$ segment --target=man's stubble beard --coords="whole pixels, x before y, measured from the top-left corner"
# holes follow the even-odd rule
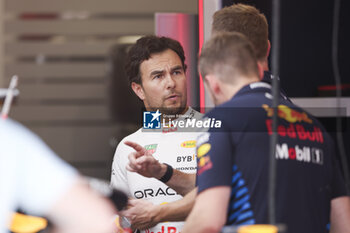
[[[161,113],[168,115],[176,115],[183,114],[186,108],[186,104],[185,106],[178,107],[174,107],[162,108],[161,111],[160,109]]]

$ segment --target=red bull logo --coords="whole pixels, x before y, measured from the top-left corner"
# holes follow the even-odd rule
[[[324,143],[324,140],[322,131],[319,127],[313,126],[313,128],[308,130],[302,125],[300,124],[294,124],[290,123],[289,126],[279,125],[278,124],[277,131],[278,135],[282,137],[288,137],[293,139],[297,138],[303,141],[307,140],[313,142]],[[266,125],[269,136],[270,135],[272,134],[272,120],[268,119],[266,121]]]
[[[211,145],[208,143],[206,143],[202,145],[198,148],[197,152],[198,158],[202,158],[201,157],[209,152],[211,148]]]
[[[288,107],[289,106],[283,105],[279,105],[278,108],[278,116],[283,119],[291,123],[301,122],[312,123],[312,121],[305,112],[300,112]],[[272,108],[265,104],[262,105],[262,106],[266,111],[268,116],[271,117],[273,116],[273,108]]]
[[[208,155],[209,150],[210,152],[211,146],[209,143],[205,143],[199,147],[197,151],[198,161],[198,175],[199,175],[205,171],[211,168],[212,167],[212,163],[210,157],[210,155]]]

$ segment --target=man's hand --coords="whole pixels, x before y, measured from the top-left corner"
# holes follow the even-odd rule
[[[135,172],[143,176],[148,177],[153,177],[159,179],[165,174],[167,167],[154,158],[145,148],[138,144],[133,142],[127,141],[126,140],[125,145],[132,147],[135,151],[135,152],[130,153],[128,157],[129,158],[129,162],[126,168],[128,171]]]
[[[136,151],[129,154],[128,159],[129,157],[129,162],[125,169],[131,172],[135,172],[143,176],[148,177],[159,179],[165,174],[167,169],[167,165],[161,163],[152,156],[145,148],[138,144],[127,140],[124,144],[131,147]],[[194,174],[188,174],[174,169],[173,174],[169,181],[166,182],[166,185],[175,190],[179,194],[183,196],[194,189],[195,185],[196,175]]]
[[[153,205],[151,202],[139,199],[133,199],[128,201],[128,209],[121,212],[120,213],[120,214],[128,218],[132,226],[132,229],[136,229],[143,230],[153,227],[159,223],[157,218],[158,214],[158,210],[159,210],[157,205]]]

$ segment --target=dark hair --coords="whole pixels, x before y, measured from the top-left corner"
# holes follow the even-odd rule
[[[236,79],[241,76],[252,77],[259,77],[257,61],[252,44],[243,34],[236,32],[223,32],[216,34],[208,41],[203,45],[199,59],[199,67],[202,77],[204,77],[209,74],[214,74],[218,75],[218,78],[227,83],[234,83]]]
[[[234,4],[230,6],[217,11],[213,16],[212,31],[213,33],[222,32],[237,32],[241,33],[247,37],[251,42],[253,44],[257,59],[260,60],[266,58],[267,54],[268,46],[268,25],[267,20],[264,14],[260,13],[260,11],[253,6],[242,4]]]
[[[154,54],[163,52],[168,49],[172,50],[178,55],[181,60],[184,71],[186,71],[185,58],[184,51],[180,43],[173,39],[166,37],[161,37],[150,35],[141,38],[137,40],[136,44],[131,47],[128,53],[126,60],[125,70],[130,86],[132,82],[142,84],[141,76],[140,71],[140,66],[143,61],[147,60]]]

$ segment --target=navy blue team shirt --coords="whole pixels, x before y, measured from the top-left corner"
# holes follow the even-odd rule
[[[197,158],[198,166],[197,175],[198,193],[216,186],[230,186],[232,190],[229,203],[226,225],[236,225],[268,223],[268,182],[269,138],[272,127],[271,92],[269,83],[257,82],[244,87],[229,101],[217,107],[205,116],[223,121],[220,129],[211,129],[200,136],[197,141]],[[276,193],[276,221],[287,225],[288,233],[316,233],[327,232],[327,225],[330,220],[330,199],[346,195],[344,182],[337,162],[335,158],[335,150],[330,137],[319,122],[313,117],[300,108],[297,107],[287,99],[281,98],[278,113],[278,143],[276,147],[277,170]]]
[[[265,82],[269,84],[272,84],[273,75],[272,74],[270,71],[264,71],[263,76],[264,77],[260,80],[263,82]],[[284,90],[280,88],[280,94],[282,99],[283,97],[283,99],[291,101],[287,96],[285,91]],[[279,78],[278,79],[279,81]]]

